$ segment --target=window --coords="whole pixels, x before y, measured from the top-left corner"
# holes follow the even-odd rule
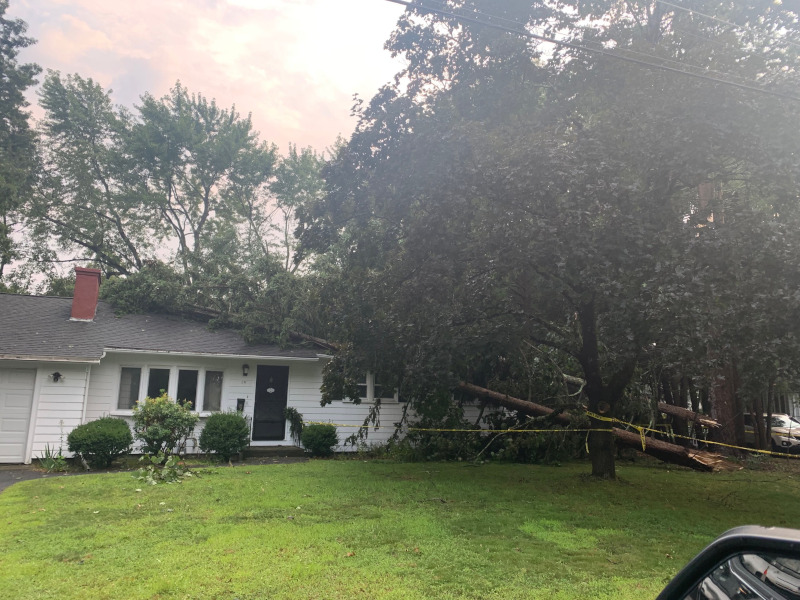
[[[169,390],[170,369],[159,368],[155,369],[151,368],[149,372],[147,391],[147,397],[156,398]]]
[[[223,371],[206,371],[202,410],[207,411],[219,411],[221,407]]]
[[[213,370],[172,367],[168,368],[140,366],[141,367],[121,367],[117,410],[129,411],[135,407],[137,401],[145,397],[156,397],[165,392],[177,401],[188,404],[193,411],[213,412],[220,411],[222,407],[222,393],[224,374],[223,370]]]
[[[398,397],[397,392],[392,390],[386,386],[382,385],[377,381],[377,377],[371,373],[367,373],[358,381],[359,398],[365,402],[372,402],[376,399],[387,400],[393,400],[398,401]]]
[[[139,398],[139,394],[141,375],[141,368],[123,367],[121,371],[120,383],[117,409],[129,410],[132,409]]]
[[[372,376],[373,382],[373,398],[388,399],[394,399],[395,396],[394,391],[389,389],[389,388],[378,383],[378,378],[374,375]]]
[[[196,405],[198,382],[198,370],[185,370],[181,369],[178,373],[178,384],[176,396],[176,400],[180,403],[186,403],[190,409],[195,409]]]
[[[358,395],[361,400],[368,401],[369,399],[369,374],[365,373],[359,381],[357,385],[358,389]]]

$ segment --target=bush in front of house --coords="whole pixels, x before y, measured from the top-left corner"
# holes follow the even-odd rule
[[[175,402],[165,393],[160,396],[153,398],[146,398],[142,401],[137,403],[133,410],[133,427],[135,438],[142,442],[142,452],[154,456],[161,453],[165,458],[174,453],[180,454],[185,447],[187,438],[191,435],[198,421],[199,417],[191,411],[188,405],[183,405]]]
[[[240,453],[249,445],[250,437],[250,426],[247,418],[241,412],[220,412],[209,416],[199,438],[199,446],[204,453],[214,453],[221,461],[229,461],[232,456]]]
[[[333,455],[333,449],[338,443],[338,438],[335,426],[326,424],[314,424],[304,426],[301,435],[301,441],[304,448],[316,457],[326,457]]]
[[[129,452],[133,441],[130,429],[125,420],[111,417],[104,417],[79,426],[72,430],[67,437],[68,449],[75,454],[80,455],[91,468],[108,468],[116,458]]]

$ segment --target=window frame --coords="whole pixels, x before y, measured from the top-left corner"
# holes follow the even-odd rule
[[[170,398],[175,399],[178,391],[178,379],[181,371],[197,371],[197,386],[192,411],[202,417],[210,416],[216,412],[222,412],[223,408],[226,374],[225,366],[200,367],[193,365],[172,364],[168,365],[145,363],[137,364],[121,363],[117,366],[116,381],[116,394],[110,414],[120,416],[132,416],[133,408],[127,409],[119,407],[120,388],[123,369],[138,369],[140,374],[138,397],[134,401],[134,405],[147,397],[147,389],[149,385],[151,370],[169,370],[169,381],[166,393]],[[204,406],[206,377],[207,372],[221,373],[222,379],[220,390],[220,408],[216,410],[209,410]]]
[[[375,394],[376,383],[375,382],[376,378],[374,373],[370,372],[366,372],[359,380],[358,384],[359,388],[366,387],[366,396],[360,396],[360,401],[363,403],[374,403],[376,399]],[[383,403],[392,402],[399,403],[399,394],[396,388],[392,396],[383,396],[377,399]],[[351,398],[345,398],[341,400],[346,403],[356,403]]]
[[[136,404],[141,400],[142,394],[142,382],[144,378],[145,368],[140,366],[136,366],[120,365],[117,375],[116,398],[113,412],[131,413]],[[125,369],[138,371],[138,380],[136,398],[130,398],[131,402],[131,407],[127,408],[120,407],[120,401],[121,397],[123,372]]]

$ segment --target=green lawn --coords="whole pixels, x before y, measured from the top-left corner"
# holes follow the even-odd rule
[[[555,467],[511,465],[412,464],[335,460],[286,465],[217,468],[181,484],[146,487],[126,473],[55,478],[19,483],[0,494],[0,596],[14,599],[179,598],[273,599],[290,598],[447,598],[652,599],[677,570],[716,535],[733,526],[751,523],[800,527],[800,478],[789,473],[741,471],[710,475],[661,467],[619,466],[620,482],[588,481],[586,463]]]

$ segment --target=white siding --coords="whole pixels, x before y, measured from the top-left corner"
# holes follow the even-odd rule
[[[259,364],[289,366],[287,406],[297,409],[305,421],[337,424],[340,443],[356,432],[368,415],[372,403],[334,402],[324,407],[320,405],[323,361],[262,360],[216,357],[186,357],[158,354],[108,352],[99,365],[81,365],[61,363],[31,363],[2,361],[0,368],[18,367],[37,370],[26,461],[41,455],[47,445],[56,450],[60,445],[67,456],[66,437],[75,426],[107,415],[123,417],[131,424],[131,411],[117,409],[121,369],[125,367],[142,367],[141,397],[146,393],[146,369],[151,368],[171,368],[169,394],[175,397],[178,369],[203,369],[223,372],[221,407],[223,411],[236,410],[238,399],[244,399],[244,415],[253,418],[257,368]],[[370,428],[366,443],[372,445],[385,443],[394,432],[394,424],[400,421],[405,404],[383,399],[380,414],[381,429]],[[207,413],[201,413],[201,421],[186,447],[189,452],[198,451],[197,444]],[[287,423],[285,440],[254,442],[254,446],[292,445]],[[52,373],[57,371],[64,376],[59,382],[52,381]],[[243,363],[249,364],[249,376],[242,376]],[[339,446],[340,451],[356,450],[351,446]]]
[[[117,410],[117,399],[119,391],[119,380],[122,367],[139,367],[143,369],[140,396],[145,394],[146,368],[171,368],[169,395],[174,396],[177,382],[177,370],[182,369],[205,369],[223,372],[221,411],[236,410],[238,399],[244,399],[244,415],[253,416],[257,368],[258,364],[289,365],[288,406],[310,405],[319,409],[322,364],[320,360],[312,363],[299,361],[263,360],[204,357],[184,357],[168,355],[149,355],[137,353],[108,353],[99,366],[92,368],[85,421],[89,421],[107,415],[123,417],[131,423],[131,410]],[[197,451],[197,442],[207,413],[201,413],[201,421],[187,445],[187,452]],[[264,446],[292,444],[288,436],[284,441],[255,442],[254,445]],[[245,363],[249,365],[249,376],[243,376],[241,366]]]
[[[61,363],[41,364],[39,370],[38,395],[34,417],[35,421],[33,438],[31,446],[31,458],[35,459],[43,454],[47,446],[54,450],[61,448],[64,456],[70,456],[67,447],[67,436],[71,430],[82,422],[86,384],[92,367],[86,365],[69,365]],[[56,372],[62,375],[56,383],[51,375]]]
[[[302,415],[305,423],[314,422],[337,424],[337,433],[340,444],[337,451],[355,451],[359,449],[351,445],[342,445],[348,437],[359,431],[374,404],[363,400],[359,405],[348,401],[334,401],[324,407],[320,405],[321,396],[322,372],[324,361],[315,364],[293,365],[290,369],[289,398],[288,405],[297,409]],[[397,423],[401,422],[406,404],[390,399],[382,399],[378,423],[381,427],[377,430],[370,424],[364,443],[368,446],[385,444],[394,433]],[[478,417],[479,405],[465,405],[465,417],[473,422]],[[412,410],[408,416],[408,420],[414,422],[416,414]]]

